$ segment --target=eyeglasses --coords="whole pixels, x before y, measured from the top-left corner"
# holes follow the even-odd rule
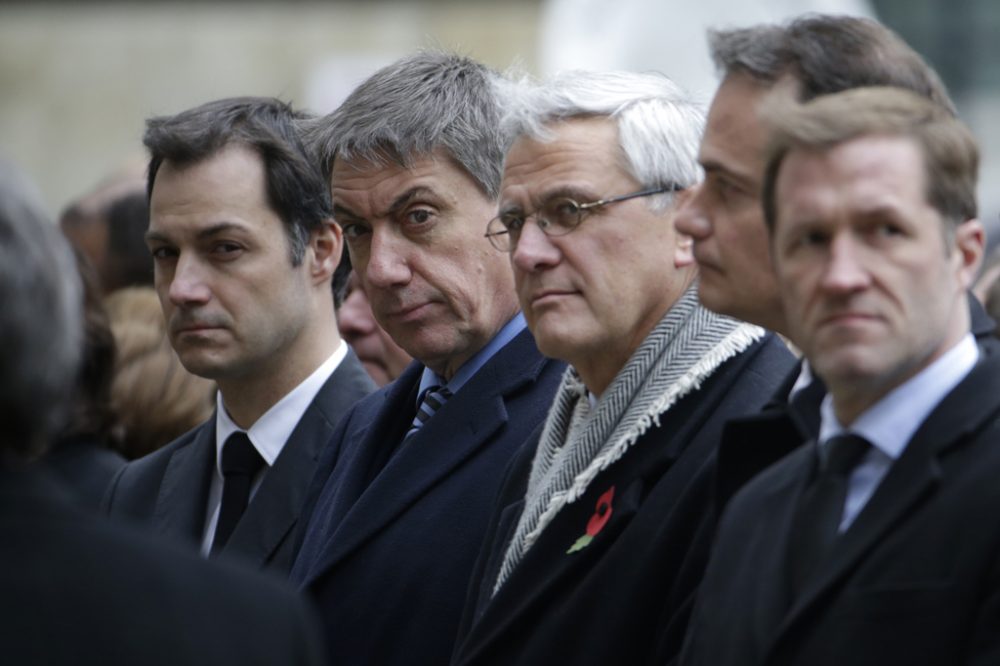
[[[663,187],[648,189],[587,203],[580,203],[568,197],[556,197],[546,202],[533,213],[525,214],[518,212],[502,213],[488,222],[486,236],[495,249],[504,252],[513,252],[517,245],[524,225],[529,217],[534,217],[540,230],[548,236],[559,236],[568,234],[580,225],[588,211],[610,204],[663,193],[680,191],[685,188],[675,184]]]

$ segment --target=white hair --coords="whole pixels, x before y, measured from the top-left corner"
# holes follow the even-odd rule
[[[624,169],[644,187],[692,186],[701,179],[702,171],[697,161],[698,148],[705,121],[703,108],[685,91],[664,75],[656,73],[569,71],[539,83],[521,75],[500,82],[502,104],[505,111],[502,121],[503,132],[514,138],[525,136],[544,141],[552,137],[549,123],[573,118],[606,116],[616,122]]]

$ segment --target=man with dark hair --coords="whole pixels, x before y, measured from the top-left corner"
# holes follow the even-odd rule
[[[971,333],[966,294],[982,258],[984,235],[974,203],[979,153],[970,132],[944,108],[910,92],[888,88],[861,88],[767,110],[775,135],[765,174],[763,196],[777,278],[792,337],[826,387],[818,436],[749,482],[732,500],[724,516],[695,611],[685,661],[692,664],[993,664],[1000,658],[1000,577],[1000,522],[995,518],[1000,496],[1000,346],[989,337],[978,342]]]
[[[0,638],[4,663],[53,666],[92,664],[111,666],[142,664],[183,664],[197,666],[299,664],[320,664],[318,637],[302,603],[270,580],[208,562],[75,508],[64,489],[27,460],[41,453],[68,407],[80,358],[83,330],[80,283],[67,243],[26,194],[24,181],[8,164],[0,163],[0,348],[0,568]]]
[[[325,623],[331,664],[439,665],[447,662],[454,642],[468,580],[506,464],[544,417],[564,366],[541,356],[518,308],[508,261],[483,238],[485,223],[495,215],[506,140],[500,129],[494,72],[465,57],[426,51],[386,67],[361,84],[339,109],[314,127],[314,142],[330,177],[335,218],[343,230],[357,277],[380,324],[403,350],[416,359],[397,380],[362,402],[345,417],[326,450],[310,494],[307,534],[291,576],[319,603]]]
[[[779,295],[769,249],[760,198],[766,139],[761,107],[768,95],[785,94],[804,100],[860,86],[883,85],[908,89],[936,103],[953,115],[955,109],[939,77],[906,43],[884,26],[869,19],[844,16],[809,15],[784,25],[763,25],[709,34],[710,50],[723,78],[712,102],[698,156],[706,177],[688,198],[677,217],[678,230],[694,238],[694,256],[700,268],[699,297],[708,308],[786,334],[790,328]],[[762,413],[729,425],[719,448],[718,499],[721,504],[747,479],[791,450],[799,440],[799,433],[815,435],[819,419],[819,403],[825,390],[805,364],[790,374]],[[994,325],[977,302],[970,298],[973,333],[989,336]]]
[[[219,388],[217,411],[209,421],[160,450],[125,467],[112,483],[107,499],[111,515],[147,521],[156,531],[201,546],[203,554],[237,555],[255,565],[288,572],[298,540],[293,533],[320,450],[340,418],[352,404],[375,388],[356,357],[338,335],[331,292],[338,279],[342,247],[340,228],[332,221],[326,185],[303,145],[296,124],[303,117],[278,99],[240,98],[215,101],[173,116],[150,119],[144,141],[151,154],[148,187],[152,217],[146,239],[155,261],[155,282],[173,346],[188,371],[215,381]]]
[[[709,308],[785,334],[787,327],[769,257],[760,201],[766,138],[760,104],[778,86],[801,100],[860,86],[886,85],[910,89],[931,99],[953,112],[954,108],[942,83],[932,69],[894,33],[872,20],[857,17],[816,15],[794,20],[786,25],[764,25],[709,34],[711,54],[723,77],[710,108],[698,158],[705,170],[705,180],[689,197],[678,218],[678,229],[694,238],[694,256],[701,270],[699,296]]]

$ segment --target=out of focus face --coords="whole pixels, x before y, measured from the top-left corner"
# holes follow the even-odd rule
[[[342,336],[352,347],[368,373],[379,386],[383,386],[399,376],[411,361],[411,357],[393,341],[375,319],[368,300],[356,275],[352,273],[348,283],[347,294],[338,314],[338,324]]]
[[[957,343],[970,327],[965,294],[982,255],[982,228],[975,219],[957,227],[954,243],[945,239],[943,217],[927,202],[923,156],[915,141],[900,137],[868,136],[848,141],[824,152],[790,151],[781,167],[776,188],[777,218],[772,246],[792,340],[801,348],[817,374],[827,382],[840,418],[855,416],[887,392],[907,380]]]
[[[179,168],[167,161],[159,168],[151,198],[151,218],[147,241],[154,258],[155,285],[166,318],[170,340],[185,367],[192,373],[219,381],[278,378],[302,363],[303,331],[314,317],[313,298],[318,273],[312,239],[301,266],[292,266],[288,239],[282,221],[267,203],[264,167],[256,152],[235,143],[197,163]]]
[[[343,229],[353,266],[377,320],[401,348],[447,379],[464,363],[485,346],[518,311],[507,259],[495,251],[483,235],[485,224],[495,213],[495,202],[483,193],[473,179],[441,151],[415,160],[409,168],[392,163],[334,160],[330,184],[336,220]]]
[[[525,136],[517,140],[508,154],[502,188],[500,211],[525,219],[510,257],[521,307],[540,350],[548,356],[564,360],[575,367],[590,390],[601,394],[638,346],[694,279],[694,268],[679,269],[674,265],[679,242],[670,211],[653,211],[650,199],[636,198],[588,210],[580,226],[566,235],[548,236],[538,226],[536,211],[565,196],[583,204],[644,189],[624,168],[615,123],[603,118],[571,120],[550,125],[552,141],[539,141]]]
[[[785,328],[784,316],[772,266],[760,195],[764,169],[766,132],[757,114],[761,100],[770,91],[746,75],[736,74],[727,77],[719,88],[710,108],[700,150],[699,160],[705,171],[705,180],[685,200],[677,216],[677,229],[694,240],[693,253],[700,269],[699,294],[701,301],[712,310],[783,332]]]

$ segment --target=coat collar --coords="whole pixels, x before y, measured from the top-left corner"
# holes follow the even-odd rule
[[[411,505],[486,444],[509,418],[505,404],[508,395],[535,381],[546,363],[535,347],[533,337],[525,330],[499,352],[415,434],[399,445],[394,454],[386,460],[385,448],[399,442],[408,428],[414,409],[414,397],[422,366],[415,363],[391,386],[363,434],[351,433],[352,438],[326,483],[311,528],[323,531],[323,541],[313,567],[304,576],[306,585],[332,567],[394,521]]]
[[[358,400],[375,388],[353,351],[347,356],[324,384],[296,426],[275,462],[265,477],[220,555],[224,557],[236,556],[257,566],[262,566],[269,562],[295,525],[322,445],[330,438],[337,420]],[[154,513],[154,523],[161,533],[186,539],[200,540],[204,524],[210,479],[215,463],[215,415],[196,431],[192,441],[174,452],[167,465]]]
[[[940,460],[953,449],[969,441],[984,427],[995,420],[1000,412],[1000,344],[987,340],[980,348],[980,360],[970,373],[934,410],[919,429],[855,521],[837,543],[828,564],[818,570],[795,601],[776,634],[776,642],[789,635],[791,630],[807,616],[809,610],[830,594],[855,568],[865,555],[878,545],[891,530],[912,513],[913,509],[926,499],[944,479]],[[787,543],[787,532],[780,543]]]

